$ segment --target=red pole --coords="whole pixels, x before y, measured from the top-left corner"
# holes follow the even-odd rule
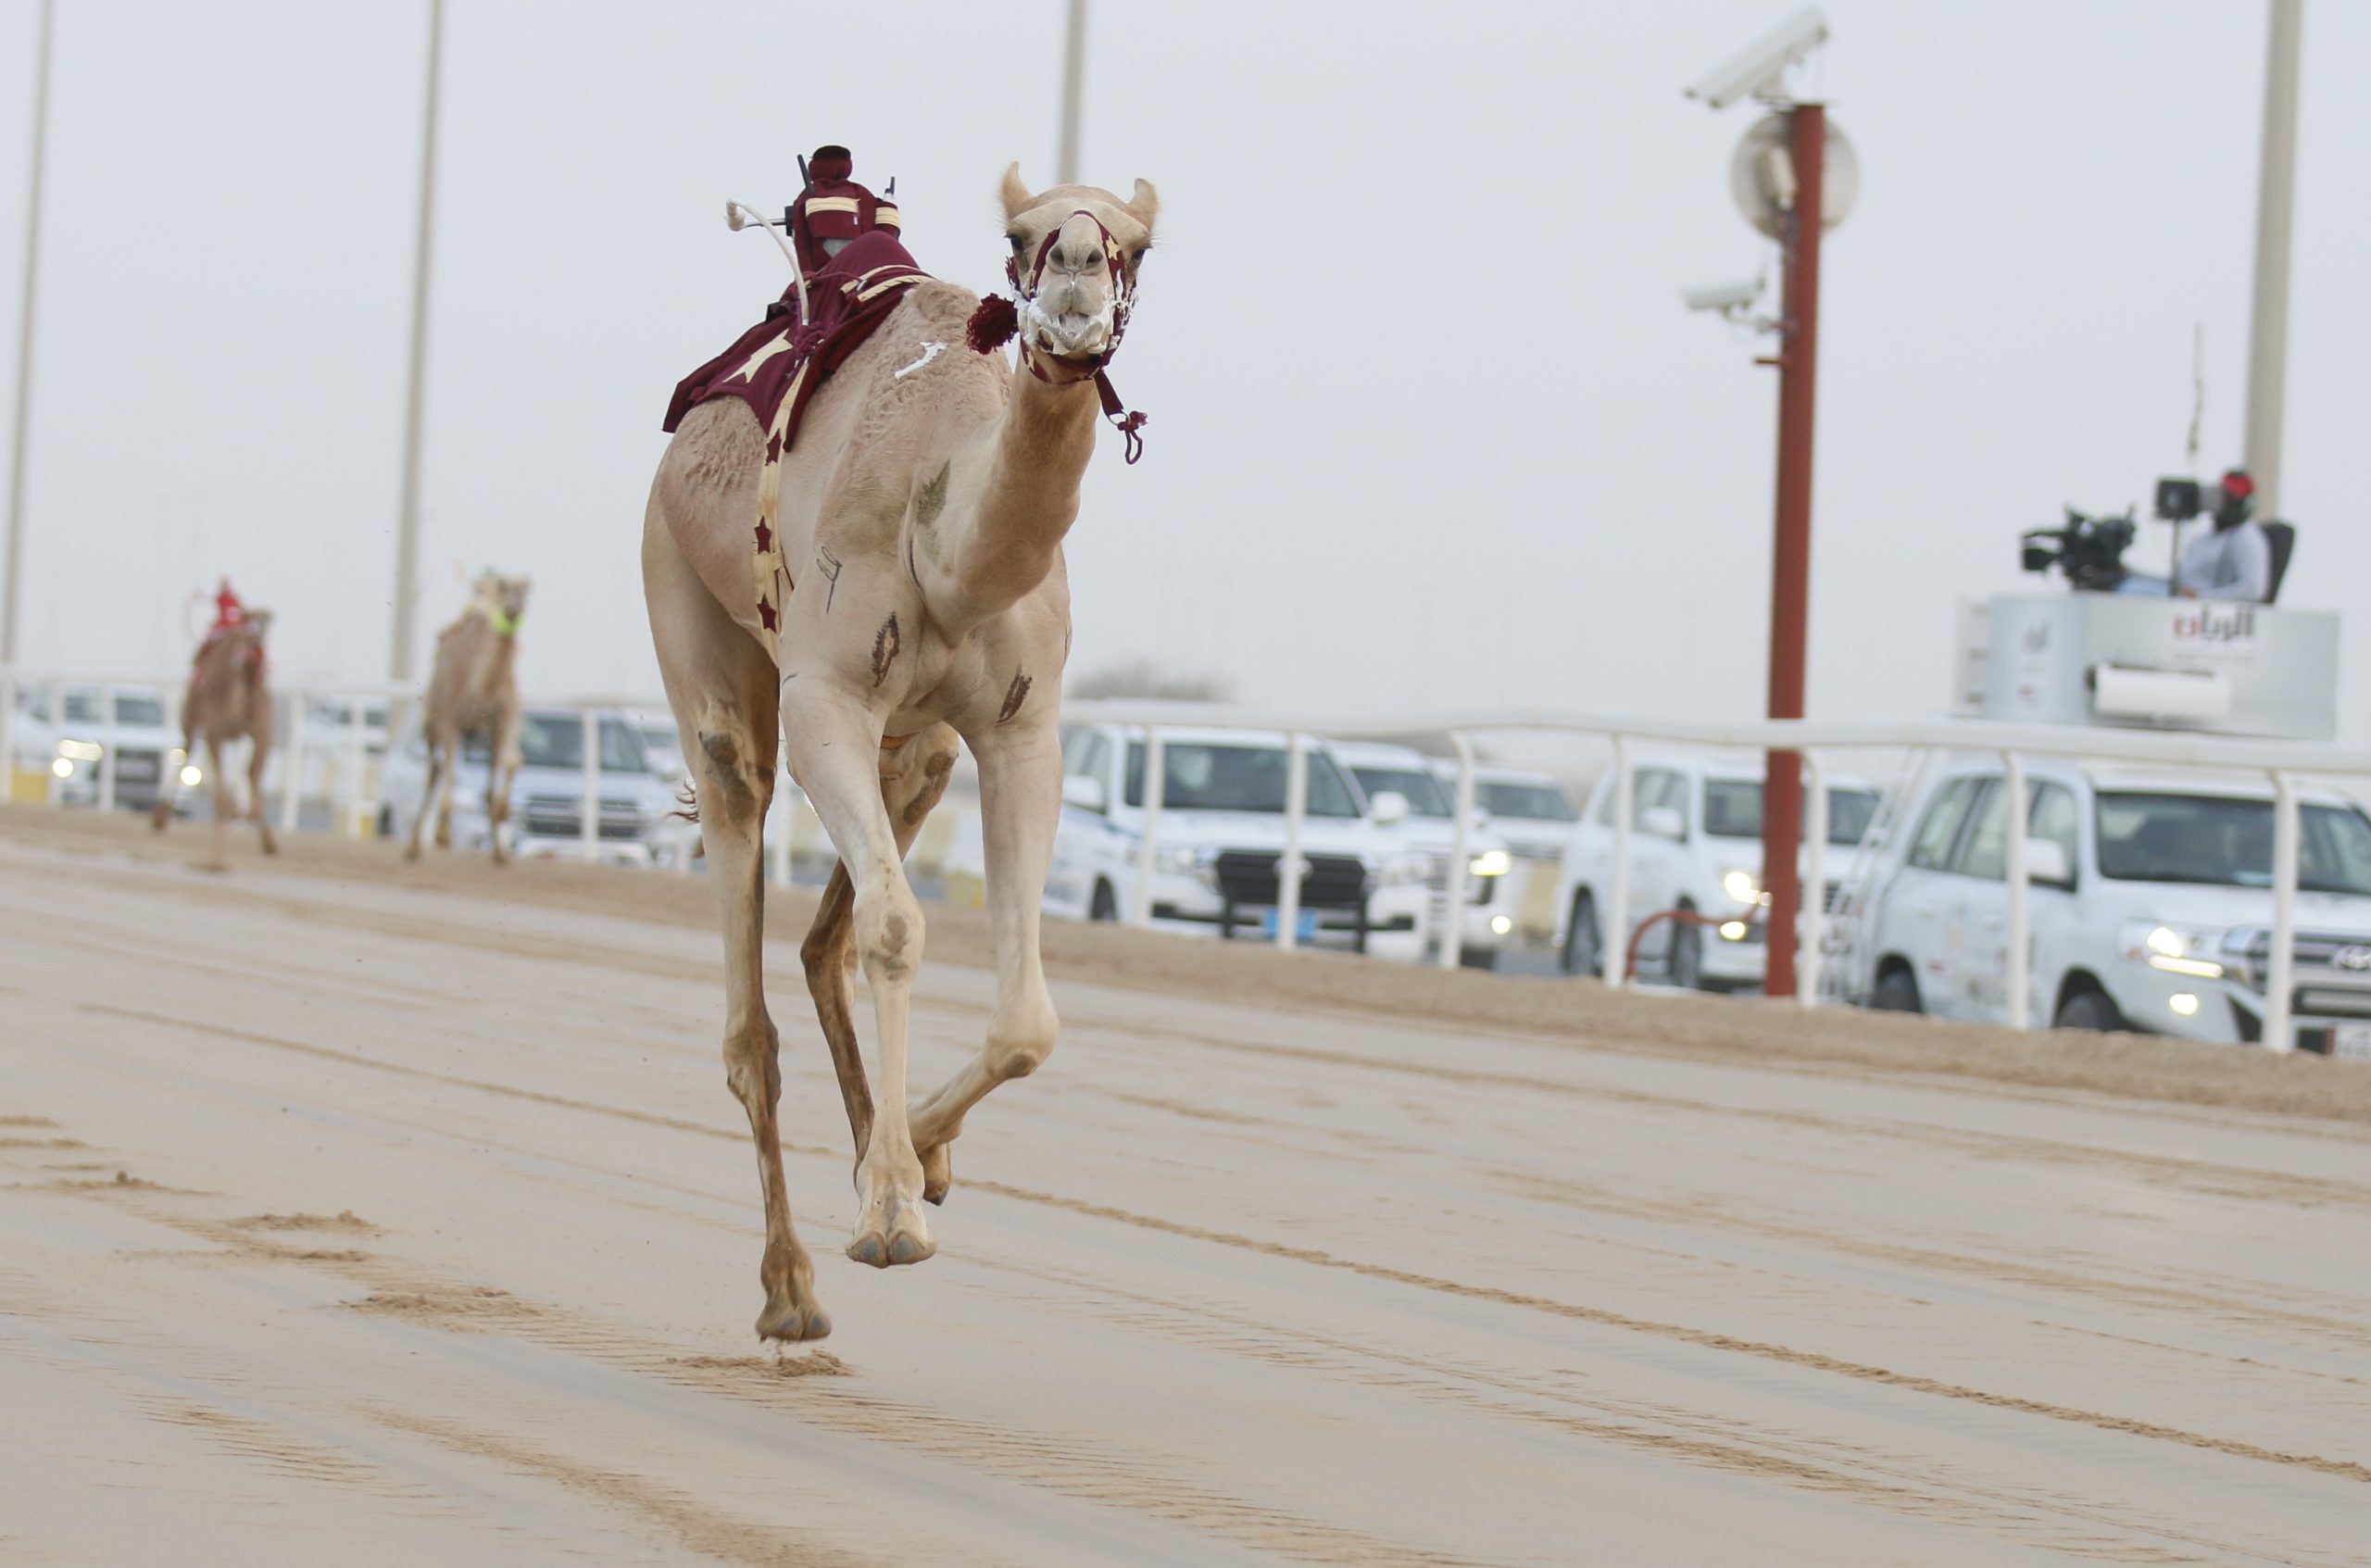
[[[1767,713],[1774,720],[1803,717],[1809,586],[1814,404],[1825,129],[1824,105],[1803,104],[1788,112],[1790,151],[1797,189],[1784,251],[1784,327],[1779,358],[1780,388]],[[1763,881],[1770,901],[1766,952],[1765,996],[1791,997],[1796,989],[1796,946],[1801,895],[1798,857],[1803,815],[1800,754],[1775,750],[1768,754],[1764,793]]]

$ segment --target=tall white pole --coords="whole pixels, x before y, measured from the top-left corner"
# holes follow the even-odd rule
[[[2271,0],[2251,330],[2244,451],[2245,467],[2255,483],[2255,516],[2268,521],[2280,516],[2285,375],[2302,0]]]
[[[1079,179],[1079,156],[1087,0],[1069,0],[1066,33],[1062,114],[1056,178],[1059,183],[1076,183]]]
[[[400,684],[416,677],[415,634],[420,473],[438,138],[444,0],[432,0],[407,395],[391,638],[391,677]]]
[[[35,102],[21,297],[5,562],[5,585],[0,585],[0,665],[13,669],[19,655],[18,614],[20,596],[21,543],[26,481],[41,227],[43,212],[55,0],[43,0],[40,16]],[[0,769],[13,767],[13,756],[0,751]],[[13,706],[0,723],[13,730]]]

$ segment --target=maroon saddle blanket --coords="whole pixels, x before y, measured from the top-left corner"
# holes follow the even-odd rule
[[[766,319],[678,383],[661,429],[672,433],[689,409],[718,397],[737,397],[746,402],[770,436],[768,459],[774,462],[794,442],[799,419],[815,390],[870,337],[911,286],[928,279],[892,233],[876,230],[858,237],[806,282],[813,320],[801,321],[796,284],[767,310]]]

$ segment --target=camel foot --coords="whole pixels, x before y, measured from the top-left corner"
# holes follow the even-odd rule
[[[261,851],[268,856],[275,856],[278,852],[276,839],[269,830],[265,829],[261,834]]]
[[[920,1263],[934,1255],[936,1248],[922,1215],[910,1200],[892,1197],[882,1204],[869,1206],[859,1220],[846,1254],[856,1261],[881,1269]]]
[[[415,840],[407,845],[404,854],[404,859],[408,862],[415,862],[420,859],[421,853],[421,848],[419,842]]]
[[[923,1174],[922,1198],[935,1206],[943,1204],[951,1187],[951,1139],[923,1151],[921,1156]]]
[[[822,1340],[828,1336],[832,1329],[831,1319],[821,1308],[812,1304],[790,1303],[779,1308],[770,1303],[756,1322],[756,1332],[761,1339],[796,1343]]]

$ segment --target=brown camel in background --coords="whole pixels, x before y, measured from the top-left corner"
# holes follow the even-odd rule
[[[458,749],[466,737],[484,740],[489,753],[487,812],[494,861],[503,863],[508,857],[503,835],[512,782],[521,763],[519,744],[521,707],[516,678],[517,633],[531,584],[527,576],[508,577],[487,571],[479,576],[462,615],[439,633],[431,679],[425,696],[421,727],[430,758],[426,791],[405,852],[408,860],[420,857],[423,832],[433,809],[436,818],[435,842],[440,848],[450,848],[451,792]]]
[[[213,870],[228,869],[224,838],[236,804],[222,758],[225,745],[244,736],[252,744],[247,768],[248,815],[256,823],[265,854],[276,853],[276,842],[265,816],[262,780],[272,743],[274,718],[265,657],[265,644],[272,612],[250,608],[239,621],[208,638],[196,656],[182,710],[184,759],[194,761],[201,735],[207,746],[205,771],[213,783]],[[171,818],[180,781],[180,767],[168,765],[152,818],[153,829],[161,832]]]
[[[859,1208],[847,1255],[873,1266],[919,1263],[935,1249],[921,1204],[946,1197],[952,1143],[974,1104],[1000,1083],[1035,1071],[1053,1049],[1058,1023],[1039,961],[1038,909],[1061,802],[1058,696],[1071,633],[1062,541],[1075,517],[1100,408],[1096,376],[1116,343],[1157,217],[1154,188],[1139,181],[1130,200],[1082,184],[1031,193],[1012,169],[1002,182],[1023,363],[963,348],[980,297],[953,282],[922,282],[816,392],[772,486],[768,434],[743,399],[716,397],[685,414],[659,467],[647,508],[642,558],[650,622],[684,755],[697,770],[700,828],[726,928],[726,1075],[753,1128],[767,1220],[760,1336],[809,1341],[830,1332],[791,1221],[778,1135],[778,1037],[762,997],[761,826],[774,784],[778,738],[841,858],[806,949],[807,969],[859,1148]],[[899,863],[955,762],[960,737],[978,759],[997,992],[983,1050],[936,1092],[908,1103],[909,999],[923,948],[923,914]],[[868,1087],[854,1027],[852,963],[870,979],[879,1078]],[[753,589],[753,528],[761,571],[771,545],[797,585],[779,609]]]

